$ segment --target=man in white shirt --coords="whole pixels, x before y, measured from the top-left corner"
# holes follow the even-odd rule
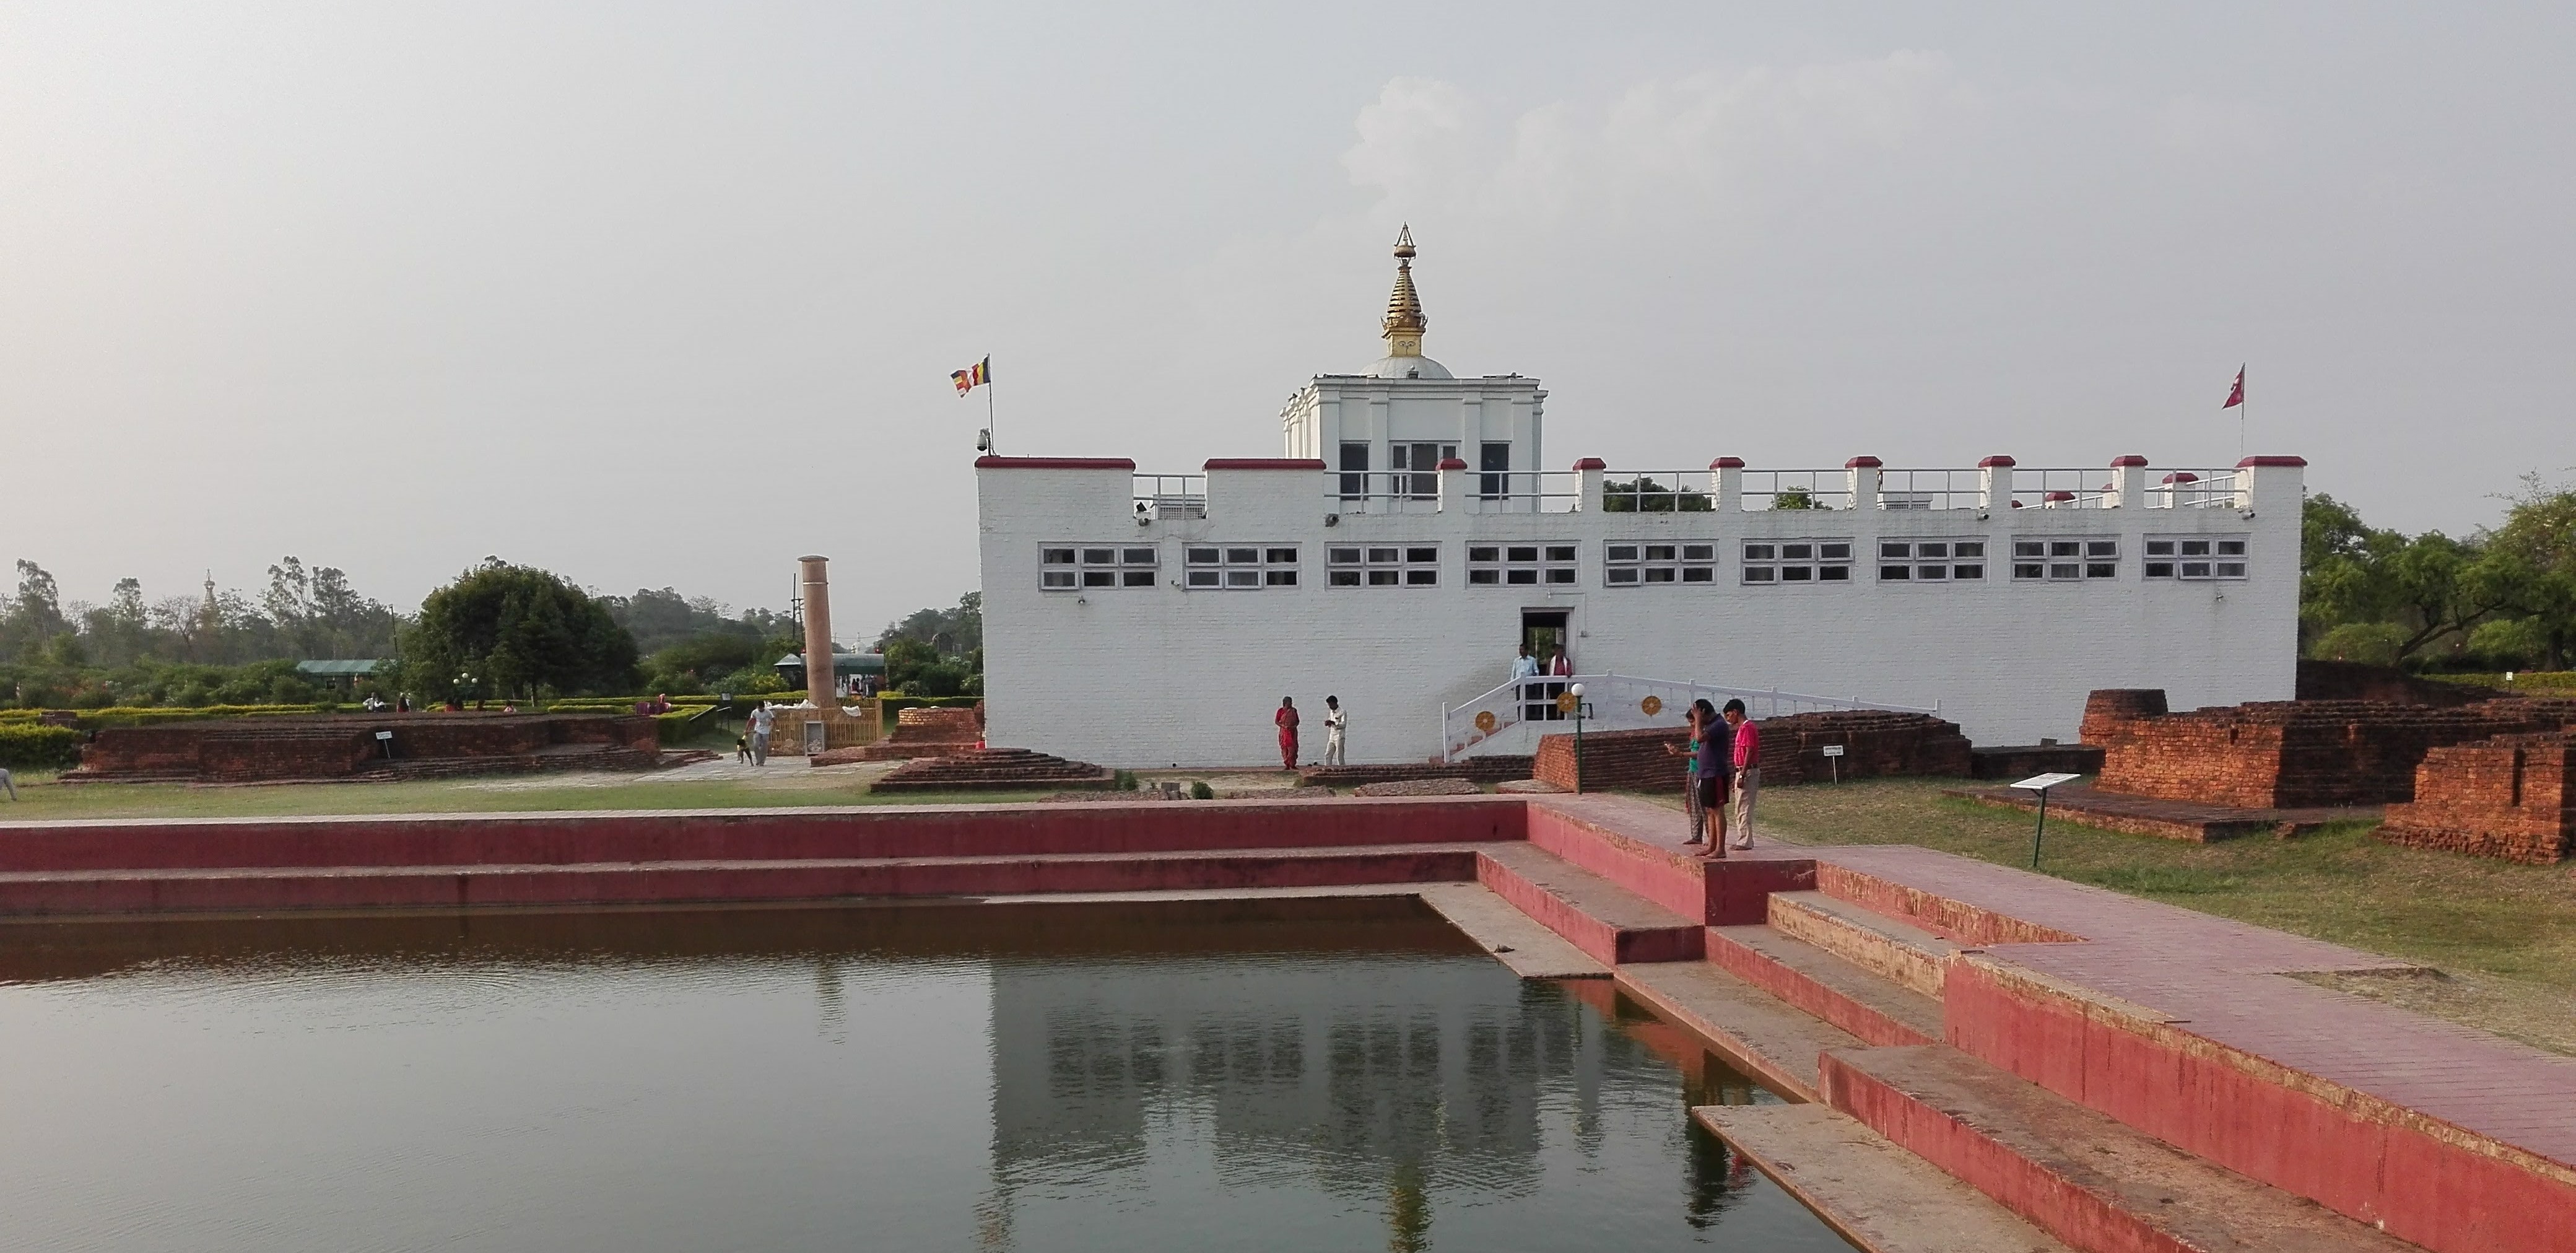
[[[1327,696],[1324,722],[1327,734],[1323,764],[1329,767],[1345,765],[1345,740],[1347,724],[1347,713],[1339,706],[1337,696]]]
[[[1532,654],[1526,642],[1520,646],[1511,670],[1511,682],[1515,684],[1515,697],[1523,703],[1523,721],[1538,720],[1545,717],[1543,685],[1526,682],[1539,676],[1542,670],[1540,663]]]
[[[775,722],[775,714],[765,701],[757,704],[750,718],[752,764],[765,766]]]

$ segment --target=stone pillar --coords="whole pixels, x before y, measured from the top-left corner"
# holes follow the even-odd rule
[[[1438,464],[1439,482],[1439,507],[1442,512],[1466,512],[1476,510],[1476,496],[1471,486],[1467,463],[1462,457],[1443,458]]]
[[[800,559],[805,637],[805,664],[808,700],[818,709],[837,709],[834,656],[831,644],[826,568],[827,557],[807,556]]]
[[[1713,512],[1739,512],[1742,507],[1742,485],[1744,460],[1733,457],[1721,457],[1710,463]]]
[[[2307,461],[2298,456],[2248,456],[2238,463],[2235,486],[2235,507],[2250,514],[2259,508],[2286,511],[2293,517],[2302,508],[2304,499],[2303,472]]]
[[[1990,514],[2008,511],[2011,506],[2015,458],[2003,455],[1985,457],[1978,463],[1981,473],[1980,507]]]
[[[1851,509],[1875,511],[1880,506],[1881,459],[1864,455],[1852,458],[1846,462],[1848,489]]]
[[[2116,457],[2110,465],[2115,472],[2110,498],[2104,502],[2106,507],[2129,508],[2142,508],[2146,505],[2144,476],[2148,458],[2138,455]]]
[[[1578,510],[1596,512],[1602,509],[1602,490],[1607,463],[1600,458],[1585,457],[1574,463],[1573,468],[1578,474]]]

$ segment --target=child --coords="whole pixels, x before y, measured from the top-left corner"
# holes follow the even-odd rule
[[[736,743],[738,764],[750,764],[751,758],[748,734],[738,735]]]

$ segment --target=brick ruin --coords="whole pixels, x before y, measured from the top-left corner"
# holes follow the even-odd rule
[[[898,710],[896,727],[886,740],[861,747],[834,750],[813,762],[818,765],[948,756],[973,750],[983,740],[983,706],[980,702],[970,707],[915,707]]]
[[[2531,864],[2553,864],[2576,852],[2576,734],[2564,729],[2554,733],[2497,736],[2483,741],[2430,749],[2416,771],[2413,802],[2391,806],[2377,837],[2393,844],[2458,852]]]
[[[629,715],[419,713],[400,715],[337,715],[237,718],[101,729],[83,748],[81,764],[62,781],[233,783],[288,781],[372,781],[557,770],[641,770],[658,765],[659,749],[654,719]],[[391,756],[377,733],[391,732]]]
[[[1762,782],[1769,787],[1835,778],[1836,765],[1821,752],[1826,745],[1843,745],[1838,776],[1845,779],[1899,775],[1968,776],[1971,772],[1971,745],[1957,725],[1928,715],[1859,710],[1815,712],[1760,720]],[[1586,789],[1659,790],[1679,787],[1684,763],[1664,753],[1664,745],[1680,746],[1688,739],[1685,729],[1651,729],[1586,733],[1583,742],[1583,779]],[[1570,789],[1575,781],[1575,736],[1564,733],[1543,736],[1534,761],[1534,778]]]
[[[2267,702],[2166,714],[2161,690],[2103,690],[2089,698],[2083,724],[2084,740],[2104,748],[2104,764],[2096,786],[2103,791],[2258,809],[2358,806],[2415,800],[2420,766],[2437,750],[2498,737],[2557,731],[2576,724],[2576,700],[2507,698],[2446,707],[2367,700],[2311,700]]]

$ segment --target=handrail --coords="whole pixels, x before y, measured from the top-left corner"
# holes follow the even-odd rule
[[[1930,708],[1769,689],[1751,689],[1605,673],[1508,680],[1461,706],[1444,706],[1442,713],[1443,761],[1455,760],[1469,749],[1501,738],[1507,730],[1536,722],[1571,730],[1572,719],[1555,713],[1550,702],[1570,684],[1586,684],[1586,700],[1600,712],[1587,716],[1587,724],[1602,730],[1679,723],[1692,700],[1708,697],[1721,706],[1727,698],[1746,701],[1749,716],[1758,719],[1819,710],[1871,710],[1938,715],[1938,701]],[[1654,696],[1659,706],[1653,714],[1645,711],[1643,697]],[[1493,714],[1489,726],[1477,726],[1478,714]]]

